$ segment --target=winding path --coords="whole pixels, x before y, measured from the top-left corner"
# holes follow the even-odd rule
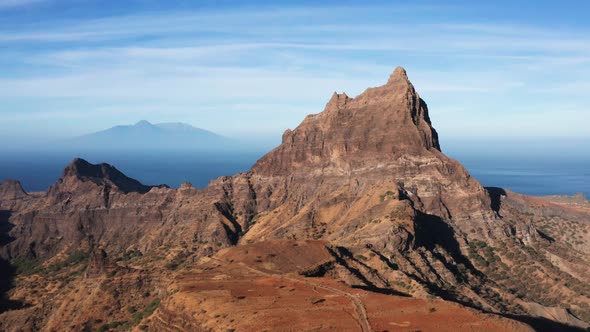
[[[301,283],[305,284],[307,286],[320,288],[346,297],[351,301],[357,313],[359,326],[362,332],[370,332],[372,331],[365,308],[362,302],[358,297],[353,294],[335,288],[311,281],[308,279],[301,279],[293,277],[283,274],[274,274],[265,272],[254,268],[243,263],[238,263],[242,266],[246,268],[255,273],[268,277],[274,277],[287,279],[294,282]]]

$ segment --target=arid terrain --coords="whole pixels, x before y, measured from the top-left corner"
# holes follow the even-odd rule
[[[355,98],[335,92],[322,113],[307,116],[296,129],[284,131],[282,144],[261,158],[248,172],[219,178],[201,190],[186,182],[179,189],[144,185],[106,164],[94,165],[78,158],[65,168],[60,179],[45,192],[26,193],[17,180],[0,183],[0,262],[2,269],[0,331],[497,331],[583,331],[590,328],[590,203],[582,196],[530,197],[499,188],[484,188],[464,167],[441,152],[437,131],[432,127],[426,103],[419,96],[403,68],[397,67],[383,86],[369,88]]]

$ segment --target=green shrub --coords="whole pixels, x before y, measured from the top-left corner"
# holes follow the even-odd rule
[[[155,310],[159,307],[161,300],[157,298],[156,298],[141,312],[137,312],[133,314],[133,318],[132,327],[140,323],[143,319],[148,317],[152,315]]]
[[[15,267],[17,275],[18,274],[29,275],[37,273],[39,270],[39,261],[35,259],[17,258],[13,260],[9,263],[14,267]]]
[[[85,252],[80,250],[76,250],[68,256],[65,260],[52,264],[45,268],[43,272],[48,273],[52,273],[57,272],[66,267],[75,266],[82,263],[86,263],[88,260],[91,252]]]
[[[380,197],[380,201],[382,202],[387,198],[392,199],[396,197],[396,195],[394,191],[388,190],[383,194],[378,197]]]
[[[366,256],[365,258],[365,256],[361,254],[357,254],[356,257],[359,260],[367,261],[368,260]]]

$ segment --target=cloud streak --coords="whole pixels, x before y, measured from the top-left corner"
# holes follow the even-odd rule
[[[19,7],[26,6],[43,2],[47,1],[49,0],[0,0],[0,10],[7,9],[11,9]]]

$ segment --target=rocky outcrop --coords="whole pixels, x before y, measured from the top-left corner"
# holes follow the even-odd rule
[[[294,131],[285,131],[282,144],[259,160],[246,176],[257,194],[256,206],[275,211],[268,217],[282,222],[257,223],[251,237],[266,236],[307,236],[301,230],[323,224],[329,233],[331,227],[346,227],[344,233],[333,237],[346,237],[351,231],[350,226],[365,224],[360,219],[378,218],[385,206],[393,204],[389,192],[395,193],[395,200],[405,200],[416,210],[426,215],[431,215],[468,230],[476,226],[498,233],[498,227],[488,227],[490,223],[497,222],[498,218],[490,207],[491,201],[489,194],[460,164],[441,153],[437,134],[431,123],[426,104],[416,92],[403,68],[397,68],[383,86],[368,89],[354,99],[342,94],[334,94],[322,113],[308,116]],[[388,196],[386,203],[378,199],[382,195]],[[373,201],[367,201],[366,196],[373,196]],[[335,210],[326,215],[325,210]]]
[[[378,167],[383,163],[389,163],[403,156],[407,157],[424,155],[425,151],[440,150],[437,133],[431,125],[426,104],[419,96],[408,79],[404,69],[398,66],[385,85],[375,88],[370,88],[354,99],[349,98],[346,94],[334,94],[322,113],[307,116],[300,126],[293,131],[288,130],[284,133],[282,144],[259,160],[252,169],[254,173],[265,175],[288,175],[320,172],[325,175],[345,175]]]
[[[107,272],[108,269],[113,268],[113,265],[104,249],[100,248],[96,248],[90,252],[89,256],[88,265],[85,272],[85,275],[87,278],[99,275]]]
[[[90,163],[83,159],[75,158],[64,170],[60,179],[47,191],[51,195],[57,195],[64,192],[72,192],[79,188],[85,183],[91,183],[98,186],[108,187],[126,194],[131,192],[142,193],[147,193],[154,187],[165,187],[164,185],[154,186],[147,186],[134,179],[128,177],[111,165],[104,163],[96,165]]]
[[[16,200],[24,198],[28,195],[23,188],[20,182],[15,180],[6,180],[0,184],[0,199],[4,201]]]

